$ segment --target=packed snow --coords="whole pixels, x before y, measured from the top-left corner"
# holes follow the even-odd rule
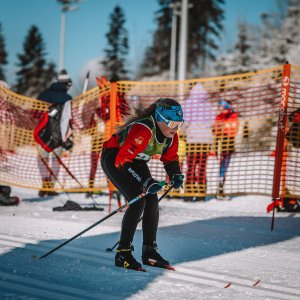
[[[266,214],[266,207],[271,201],[271,197],[259,196],[237,196],[228,201],[219,201],[213,198],[197,203],[184,202],[179,199],[163,199],[160,205],[160,221],[157,240],[160,254],[171,262],[177,271],[146,267],[146,273],[122,269],[114,266],[114,253],[105,251],[118,241],[123,212],[115,214],[110,218],[43,259],[39,257],[99,220],[108,214],[108,196],[95,196],[95,200],[105,211],[76,211],[54,212],[52,207],[61,206],[70,198],[83,206],[91,206],[94,200],[86,199],[84,194],[67,194],[62,193],[58,196],[39,199],[36,191],[13,187],[12,194],[23,198],[18,207],[0,207],[0,299],[240,299],[300,299],[300,221],[299,214],[289,213],[276,213],[275,228],[271,231],[271,214]],[[134,242],[136,258],[141,262],[141,226],[139,225]],[[112,210],[117,209],[117,200],[112,200]]]

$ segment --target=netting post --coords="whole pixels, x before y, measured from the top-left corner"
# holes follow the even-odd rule
[[[273,181],[272,197],[273,203],[273,214],[272,218],[271,231],[274,229],[274,225],[276,204],[276,200],[280,200],[280,185],[284,190],[285,186],[285,176],[286,168],[285,170],[286,152],[286,142],[285,138],[287,127],[287,111],[289,95],[290,86],[291,64],[286,63],[283,67],[282,79],[280,97],[278,120],[277,136],[275,154],[276,152],[275,159]]]
[[[115,131],[116,124],[117,120],[117,82],[111,82],[110,85],[110,121],[109,136],[111,136]],[[111,182],[109,180],[109,212],[111,212],[112,201],[112,195],[115,188]]]
[[[110,85],[110,136],[114,133],[117,119],[117,82],[111,82]]]

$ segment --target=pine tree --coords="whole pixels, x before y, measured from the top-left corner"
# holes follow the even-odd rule
[[[192,74],[199,74],[199,67],[202,72],[205,71],[207,63],[216,59],[215,51],[218,50],[217,39],[219,39],[223,28],[222,22],[224,18],[224,12],[221,6],[224,4],[224,0],[194,0],[189,2],[193,5],[191,9],[191,15],[189,20],[189,24],[188,53],[189,60],[188,61],[188,68]]]
[[[256,63],[255,57],[253,54],[254,41],[250,38],[249,32],[254,31],[250,29],[250,25],[243,22],[239,24],[238,39],[235,45],[233,50],[229,51],[229,53],[220,56],[216,62],[215,67],[218,75],[222,75],[237,74],[248,72],[255,71],[255,67]]]
[[[187,70],[190,76],[199,75],[199,70],[204,71],[208,60],[214,60],[215,56],[214,52],[218,49],[215,39],[220,37],[220,33],[223,29],[222,24],[224,17],[224,13],[221,7],[225,0],[189,0],[189,4],[193,7],[188,12],[188,50]],[[169,70],[170,55],[172,10],[170,8],[170,4],[179,0],[159,0],[160,10],[156,13],[157,29],[154,34],[152,45],[146,49],[144,59],[140,69],[140,74],[148,76],[158,74],[163,72]],[[180,26],[180,22],[178,22],[177,33],[179,38]]]
[[[274,49],[273,41],[274,33],[278,30],[279,26],[276,21],[273,14],[263,13],[261,16],[261,20],[262,22],[260,30],[257,30],[257,38],[258,36],[257,43],[257,55],[256,59],[257,59],[256,69],[259,70],[263,69],[267,67],[271,67],[273,64],[273,60],[272,60]]]
[[[286,2],[281,1],[276,3],[275,10],[267,13],[262,14],[262,24],[260,32],[261,32],[261,38],[259,42],[259,51],[256,52],[257,56],[257,60],[256,69],[260,69],[277,66],[285,63],[287,60],[295,64],[300,61],[298,58],[300,40],[299,29],[299,25],[300,10],[298,0],[290,0]]]
[[[126,56],[129,50],[128,39],[128,35],[127,30],[123,27],[126,21],[124,13],[121,7],[117,5],[110,16],[110,27],[109,31],[106,35],[108,47],[104,50],[106,54],[105,58],[101,63],[105,69],[105,76],[109,79],[128,79],[128,71],[125,66],[126,64]]]
[[[280,29],[275,36],[277,42],[273,48],[277,50],[272,60],[277,64],[283,64],[287,61],[295,64],[300,62],[299,56],[300,44],[300,34],[299,30],[300,26],[300,9],[298,0],[289,0],[286,13],[286,16]]]
[[[23,53],[18,55],[19,62],[16,64],[19,68],[17,75],[17,83],[15,87],[16,91],[20,94],[25,95],[31,97],[37,97],[40,92],[44,90],[55,77],[55,65],[52,63],[47,63],[45,59],[45,47],[42,35],[41,34],[36,26],[32,26],[29,30],[27,35],[23,44]]]
[[[6,80],[4,73],[3,65],[7,64],[7,53],[5,49],[5,42],[2,30],[2,25],[0,22],[0,80]]]

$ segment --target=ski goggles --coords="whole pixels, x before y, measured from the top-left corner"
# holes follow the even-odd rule
[[[167,127],[171,129],[173,129],[177,127],[178,127],[179,130],[183,125],[184,121],[185,120],[179,121],[174,121],[166,119],[157,109],[155,112],[156,121],[157,120],[159,122],[165,122]]]

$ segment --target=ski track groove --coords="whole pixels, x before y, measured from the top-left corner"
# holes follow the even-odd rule
[[[160,280],[168,280],[185,281],[191,283],[198,283],[221,288],[227,288],[254,292],[264,296],[276,297],[280,299],[300,299],[300,290],[293,288],[278,286],[266,283],[261,279],[244,279],[233,276],[198,270],[175,265],[176,272],[149,267],[150,274],[160,276]],[[59,249],[55,254],[66,257],[80,259],[88,262],[100,264],[109,267],[114,267],[113,265],[111,253],[102,252],[86,249],[77,248],[73,246],[67,246],[67,249]],[[31,239],[0,234],[0,245],[12,247],[10,249],[21,248],[26,246],[26,250],[30,250],[44,253],[57,246],[57,242],[47,242]],[[72,298],[63,298],[65,299],[79,299],[75,297],[82,297],[83,292],[75,288],[56,284],[54,288],[52,283],[50,283],[34,279],[26,278],[22,276],[14,275],[0,271],[0,276],[8,278],[15,281],[21,281],[20,287],[24,287],[21,283],[30,283],[39,287],[32,289],[45,292],[43,288],[59,290],[73,294],[76,296],[66,296]],[[47,291],[48,295],[51,298],[56,292]],[[92,295],[88,295],[89,299],[97,299],[97,297]],[[0,286],[4,287],[3,282],[0,281]],[[112,295],[106,295],[112,299]],[[38,244],[42,242],[43,246]],[[85,297],[88,296],[84,292]],[[258,280],[261,280],[258,284]]]

